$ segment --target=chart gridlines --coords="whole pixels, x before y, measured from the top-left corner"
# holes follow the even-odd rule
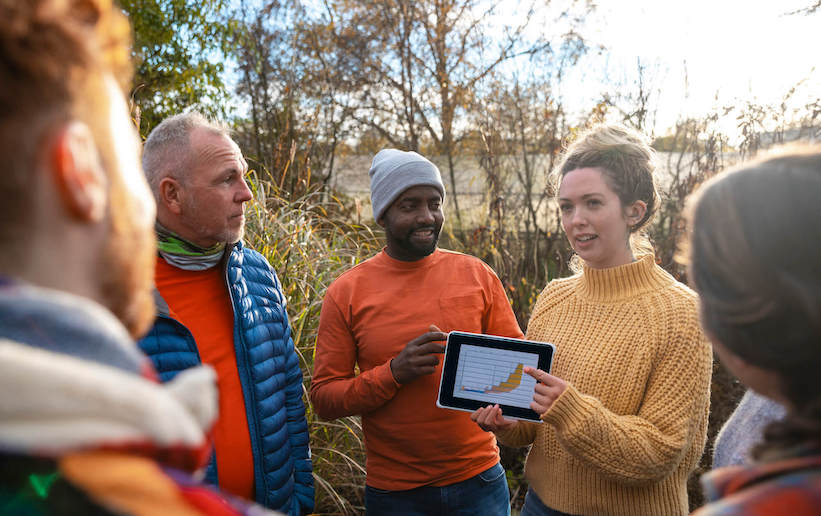
[[[454,396],[477,400],[492,404],[496,403],[528,408],[532,400],[536,382],[532,377],[523,373],[523,368],[527,366],[538,368],[538,354],[463,344],[460,350],[454,388]]]

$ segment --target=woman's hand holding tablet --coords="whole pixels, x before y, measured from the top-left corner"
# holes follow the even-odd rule
[[[565,381],[559,378],[539,369],[525,367],[524,372],[537,380],[533,401],[530,406],[535,411],[541,415],[545,413],[565,390],[568,387]]]
[[[481,407],[471,414],[471,419],[478,424],[479,427],[486,431],[493,432],[510,429],[518,424],[518,421],[505,418],[499,405],[496,404],[491,406]]]
[[[565,381],[544,371],[530,367],[524,367],[523,371],[538,381],[535,387],[533,400],[530,405],[531,409],[538,414],[544,414],[552,404],[564,391],[567,385]],[[509,429],[516,425],[517,421],[505,418],[499,404],[479,408],[471,415],[471,419],[477,423],[483,430],[495,432]]]

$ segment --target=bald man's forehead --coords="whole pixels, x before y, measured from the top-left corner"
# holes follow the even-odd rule
[[[243,156],[239,147],[230,137],[225,134],[205,128],[198,128],[191,132],[190,143],[190,154],[189,159],[190,167],[186,170],[186,174],[193,172],[197,177],[207,181],[211,176],[233,170],[245,175],[248,169],[247,163]]]

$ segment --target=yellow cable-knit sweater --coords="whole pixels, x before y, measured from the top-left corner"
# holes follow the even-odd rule
[[[543,424],[521,422],[510,430],[498,433],[499,441],[511,446],[532,445],[525,467],[526,480],[549,508],[576,515],[660,516],[688,514],[687,479],[702,455],[706,435],[712,362],[712,352],[699,326],[696,295],[655,264],[652,254],[632,263],[607,269],[584,268],[582,274],[550,282],[538,298],[527,329],[527,338],[556,344],[553,374],[569,383],[565,391],[542,416]]]

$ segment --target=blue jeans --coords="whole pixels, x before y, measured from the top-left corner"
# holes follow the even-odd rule
[[[529,488],[525,498],[525,502],[521,511],[520,516],[573,516],[547,507],[541,500],[532,488]]]
[[[446,486],[427,486],[401,491],[387,491],[366,486],[365,493],[366,516],[434,516],[438,515],[487,516],[510,516],[510,498],[504,468],[498,464],[467,480]]]

